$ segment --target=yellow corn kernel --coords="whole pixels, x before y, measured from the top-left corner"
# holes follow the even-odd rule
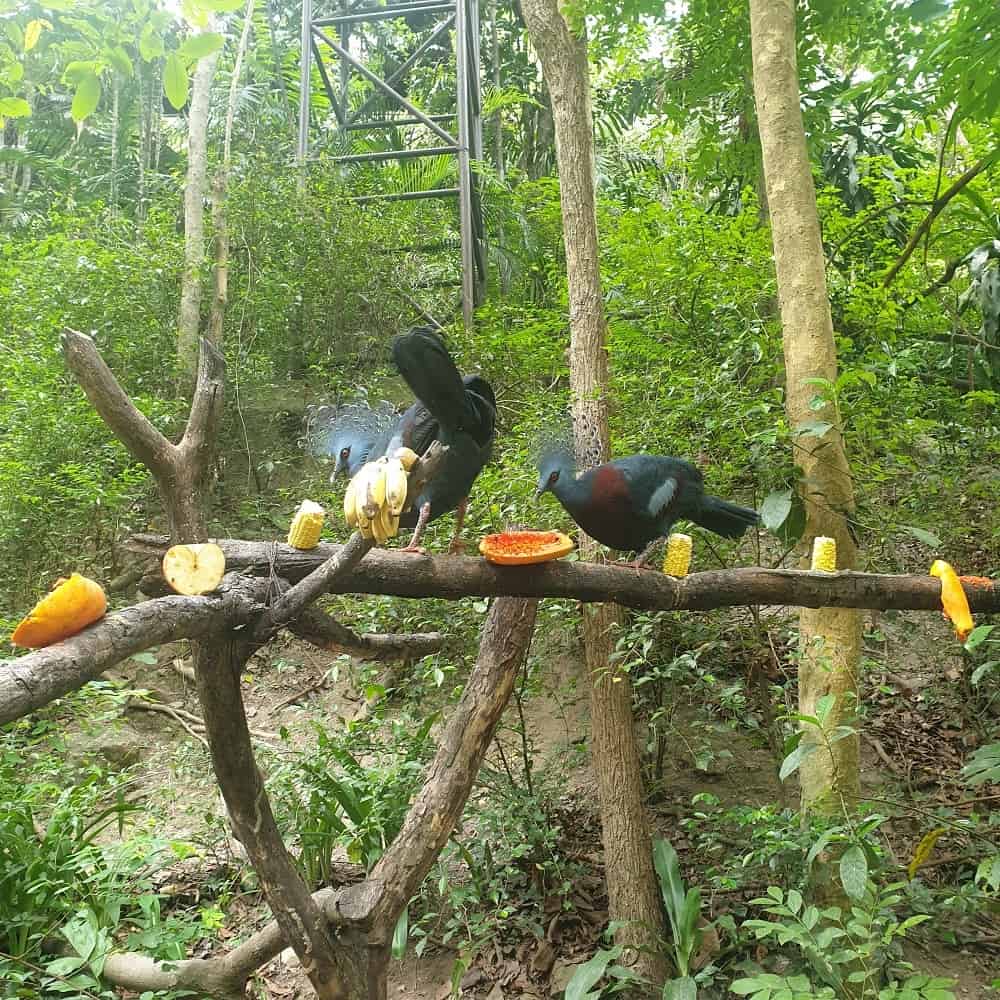
[[[314,548],[318,543],[322,532],[325,510],[318,504],[309,500],[304,500],[293,518],[288,535],[288,544],[298,549],[306,550]]]
[[[818,536],[814,538],[811,567],[812,572],[820,572],[833,573],[837,571],[837,556],[835,539],[823,536]]]
[[[685,577],[689,570],[692,553],[692,539],[690,535],[679,533],[674,533],[669,536],[663,567],[663,573],[676,577]]]

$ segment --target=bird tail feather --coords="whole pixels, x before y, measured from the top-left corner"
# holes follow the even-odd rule
[[[468,399],[461,375],[440,337],[428,327],[416,327],[396,337],[392,346],[393,359],[400,373],[416,397],[439,422],[443,428],[453,431],[476,422],[476,415]]]
[[[759,521],[759,514],[754,510],[736,505],[713,496],[705,496],[698,515],[691,519],[698,525],[723,537],[730,538],[739,538],[751,527],[755,526]]]

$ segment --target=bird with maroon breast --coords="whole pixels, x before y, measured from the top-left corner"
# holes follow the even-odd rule
[[[702,473],[694,465],[675,457],[646,454],[639,454],[613,460],[577,475],[572,450],[565,442],[544,448],[537,462],[539,475],[535,497],[552,492],[573,520],[588,535],[613,550],[640,553],[634,564],[644,566],[658,544],[668,537],[676,521],[687,520],[725,538],[738,538],[760,521],[757,512],[705,493]]]

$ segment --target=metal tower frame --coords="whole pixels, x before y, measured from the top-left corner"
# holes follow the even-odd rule
[[[382,162],[453,153],[457,159],[458,187],[364,196],[352,200],[361,203],[451,197],[458,197],[461,256],[461,307],[466,328],[470,327],[474,308],[483,301],[486,283],[486,244],[479,188],[472,164],[483,157],[481,114],[479,0],[337,0],[337,14],[313,18],[313,0],[303,0],[302,17],[300,95],[297,162],[304,170],[309,152],[311,70],[314,59],[340,131],[345,132],[412,126],[411,146],[407,149],[331,157],[332,161],[345,164]],[[421,14],[444,15],[386,80],[381,78],[351,53],[351,35],[364,35],[365,25],[378,20],[399,18]],[[399,93],[395,87],[441,37],[450,35],[453,29],[456,76],[455,113],[427,115]],[[371,117],[372,94],[354,111],[348,107],[348,88],[353,70],[391,102],[392,114]],[[320,44],[327,46],[338,62],[338,86],[335,87]],[[440,249],[447,244],[431,244],[424,247],[406,248],[414,251]],[[457,127],[454,134],[448,124],[453,122]]]

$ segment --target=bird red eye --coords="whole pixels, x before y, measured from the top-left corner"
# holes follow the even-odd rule
[[[558,481],[559,477],[559,471],[557,470],[551,473],[549,477],[549,484],[553,484]]]
[[[348,460],[350,453],[350,448],[345,448],[341,449],[340,456],[341,460],[346,462]]]

